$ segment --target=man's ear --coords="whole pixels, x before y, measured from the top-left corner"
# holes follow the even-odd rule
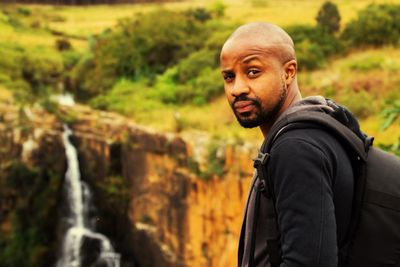
[[[292,59],[284,64],[285,78],[286,85],[289,86],[295,78],[297,73],[297,61],[294,59]]]

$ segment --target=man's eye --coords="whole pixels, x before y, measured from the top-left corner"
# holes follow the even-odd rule
[[[234,79],[235,75],[232,73],[224,73],[223,75],[223,79],[226,81],[230,81]]]
[[[254,69],[249,69],[247,73],[249,77],[253,77],[257,76],[260,72],[260,70]]]

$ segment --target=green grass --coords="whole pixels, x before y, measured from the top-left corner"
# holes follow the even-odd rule
[[[119,19],[135,16],[140,18],[140,14],[162,7],[173,10],[182,10],[190,8],[201,7],[212,8],[218,1],[212,0],[204,0],[200,1],[185,1],[173,2],[162,4],[142,4],[120,5],[102,5],[78,7],[74,6],[48,6],[28,5],[33,13],[39,13],[52,14],[53,18],[47,22],[48,26],[52,29],[73,35],[87,37],[93,34],[97,34],[108,28],[115,26]],[[319,8],[324,2],[324,0],[309,0],[301,1],[301,5],[298,0],[287,0],[283,1],[277,0],[253,0],[249,1],[239,0],[231,1],[219,1],[224,3],[226,7],[225,13],[227,20],[236,21],[239,23],[254,21],[269,21],[275,23],[284,27],[293,24],[315,24],[315,18]],[[357,12],[372,2],[369,0],[361,0],[353,1],[339,0],[334,3],[338,5],[342,20],[342,25],[352,19],[356,17]],[[400,1],[375,0],[374,3],[391,3]]]
[[[37,29],[31,28],[21,32],[4,23],[6,16],[0,12],[0,41],[13,42],[23,45],[31,45],[54,46],[55,41],[58,37],[50,34],[48,30],[54,30],[74,37],[85,38],[103,31],[116,25],[120,19],[134,16],[140,18],[141,14],[163,7],[167,9],[178,10],[199,7],[212,8],[217,1],[213,0],[205,0],[201,1],[184,1],[161,4],[104,5],[88,6],[60,6],[38,5],[24,5],[23,8],[28,9],[32,14],[19,19],[28,27],[36,24]],[[222,1],[226,7],[225,12],[226,16],[225,20],[241,23],[253,21],[269,21],[283,27],[294,24],[315,24],[315,17],[324,0],[307,0],[299,2],[295,0],[287,0],[283,1],[275,0],[270,1],[262,0],[245,1],[241,0],[233,1]],[[358,11],[372,2],[368,0],[348,1],[342,0],[334,2],[338,5],[342,20],[342,25],[355,17]],[[87,48],[86,41],[72,38],[71,41],[74,47],[81,50]],[[375,0],[374,3],[400,2],[396,1]],[[10,6],[0,5],[0,8],[10,9]],[[17,9],[18,5],[13,7]]]
[[[330,61],[324,69],[310,72],[301,72],[298,77],[300,88],[304,97],[317,94],[331,97],[336,101],[347,106],[360,117],[363,129],[369,134],[377,137],[377,143],[386,143],[395,142],[400,135],[400,130],[398,126],[393,126],[382,132],[378,130],[383,123],[383,118],[379,116],[386,104],[385,99],[400,99],[400,76],[397,67],[400,63],[400,50],[390,47],[377,50],[373,49],[352,53],[345,57]],[[159,131],[184,131],[201,130],[206,131],[213,135],[219,135],[225,138],[244,140],[254,140],[258,142],[263,139],[258,129],[244,129],[239,126],[224,96],[218,97],[208,105],[202,106],[187,105],[183,106],[170,106],[162,105],[155,107],[150,103],[134,101],[135,95],[127,93],[131,90],[126,90],[115,96],[113,103],[123,105],[114,109],[120,111],[134,118],[136,122],[150,126]],[[376,57],[382,58],[382,62],[390,62],[390,68],[385,67],[373,68],[368,70],[357,71],[353,69],[354,63],[367,61]],[[124,100],[118,100],[118,96]],[[135,107],[133,102],[138,103]]]
[[[378,115],[384,105],[384,99],[400,98],[399,91],[400,49],[390,48],[377,49],[379,50],[354,51],[345,57],[330,61],[323,70],[299,73],[299,83],[304,96],[316,94],[326,95],[346,104],[350,104],[350,108],[361,111],[368,107],[369,111],[362,120],[362,125],[374,135],[383,136],[380,140],[394,141],[400,135],[398,127],[394,126],[383,132],[377,131],[382,121]],[[54,44],[58,37],[51,34],[50,30],[62,32],[67,35],[85,39],[115,26],[120,19],[133,16],[140,18],[141,14],[160,8],[160,4],[136,4],[134,5],[101,5],[84,7],[28,5],[23,7],[30,10],[33,15],[20,19],[25,26],[21,29],[9,25],[4,14],[0,12],[0,43],[14,43],[24,47],[42,47],[55,51]],[[148,125],[160,131],[178,131],[189,132],[193,130],[201,130],[229,138],[241,140],[262,140],[261,135],[257,129],[247,130],[239,126],[223,96],[217,98],[206,106],[168,106],[150,102],[144,99],[138,107],[131,104],[141,102],[133,100],[139,96],[129,92],[115,92],[113,110],[123,113],[140,123]],[[232,1],[223,1],[226,7],[224,21],[243,23],[253,21],[269,21],[283,27],[295,24],[315,24],[316,13],[325,0],[307,0],[303,1],[291,0],[280,1],[276,0],[234,0]],[[338,5],[343,25],[356,17],[357,12],[372,2],[368,0],[353,1],[339,0],[334,3]],[[165,9],[181,10],[198,7],[213,7],[217,2],[213,0],[185,1],[167,3],[162,5]],[[83,51],[87,48],[87,40],[71,39],[74,48]],[[0,88],[0,98],[11,97],[5,89]],[[375,0],[374,3],[400,3],[400,1]],[[40,27],[32,28],[35,22],[39,21]],[[367,91],[367,96],[361,91]]]

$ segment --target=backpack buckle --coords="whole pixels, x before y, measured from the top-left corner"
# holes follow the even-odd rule
[[[374,137],[367,136],[364,142],[364,147],[366,152],[368,152],[371,146],[373,145]]]
[[[254,163],[253,165],[256,169],[259,164],[263,165],[267,165],[266,164],[268,161],[270,154],[268,153],[264,153],[260,151],[259,152],[256,158],[252,160],[254,161]]]

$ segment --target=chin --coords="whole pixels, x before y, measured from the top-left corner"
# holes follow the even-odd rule
[[[257,127],[261,125],[259,118],[242,118],[238,116],[237,115],[237,119],[240,125],[245,128],[252,128]]]
[[[260,126],[260,124],[252,122],[253,121],[239,121],[240,125],[244,128],[252,128]]]

